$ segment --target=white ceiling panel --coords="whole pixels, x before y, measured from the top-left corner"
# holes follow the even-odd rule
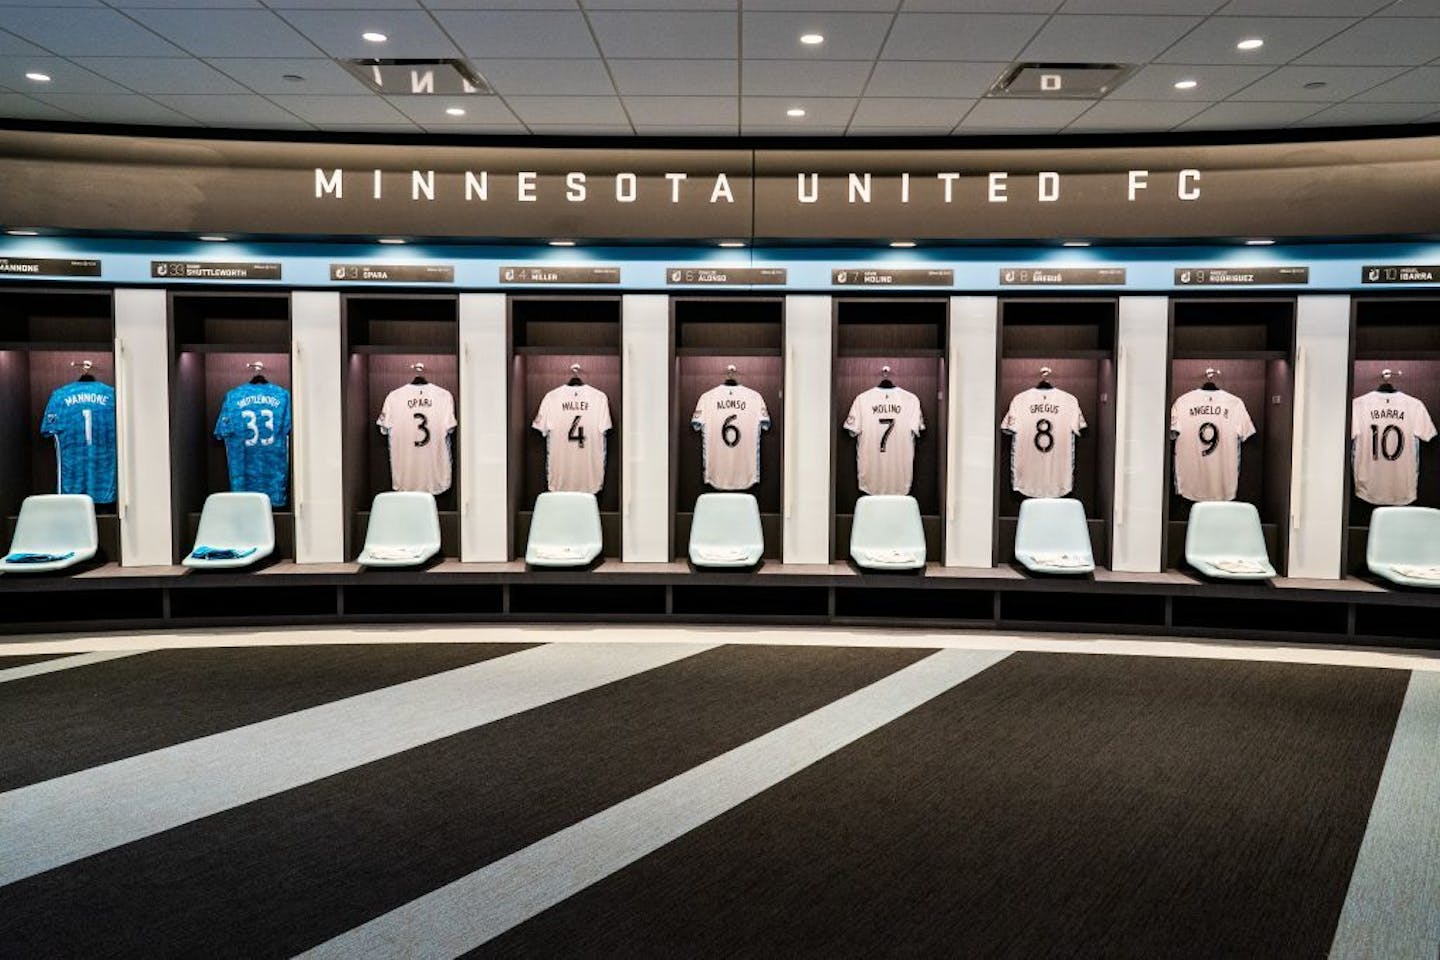
[[[1412,103],[1364,103],[1351,101],[1331,106],[1299,122],[1304,126],[1347,126],[1365,124],[1400,124],[1420,121],[1433,112],[1434,102]]]
[[[33,6],[0,8],[0,28],[62,56],[157,56],[178,55],[183,52],[123,14],[107,9],[48,8],[39,4]]]
[[[939,61],[880,61],[876,65],[865,91],[866,95],[883,97],[925,95],[954,98],[977,98],[986,93],[1009,65],[1002,63],[955,63]]]
[[[1396,1],[1378,11],[1375,16],[1387,17],[1391,16],[1440,17],[1440,0],[1394,0]]]
[[[1068,16],[1056,15],[1024,50],[1022,59],[1055,62],[1103,62],[1130,63],[1147,61],[1159,54],[1200,22],[1199,18],[1187,17],[1120,16]]]
[[[1144,131],[1165,131],[1194,116],[1211,104],[1204,102],[1191,102],[1179,103],[1167,100],[1157,101],[1103,101],[1095,105],[1064,129],[1066,133],[1087,132]]]
[[[777,13],[751,12],[747,9],[743,25],[743,54],[745,58],[867,60],[873,60],[877,57],[893,18],[890,14],[824,13]],[[798,38],[810,32],[825,37],[824,43],[813,46],[802,44]]]
[[[1192,16],[1215,13],[1227,0],[1066,0],[1059,12],[1068,15],[1090,15],[1101,14],[1124,15],[1181,15]]]
[[[295,128],[310,129],[312,125],[285,110],[266,98],[256,95],[241,96],[219,95],[167,95],[159,94],[152,97],[165,106],[192,118],[203,118],[203,122],[216,126]]]
[[[579,12],[551,11],[513,11],[467,10],[463,11],[435,11],[435,17],[467,55],[480,58],[595,58],[600,55],[584,18]]]
[[[47,56],[45,50],[12,34],[0,31],[0,57],[19,56]]]
[[[1370,102],[1429,102],[1440,106],[1440,67],[1424,67],[1406,73],[1357,95],[1356,100]]]
[[[167,10],[137,9],[129,13],[190,53],[202,57],[314,57],[322,52],[274,13],[267,11],[237,10]]]
[[[367,93],[367,89],[361,82],[332,60],[325,58],[214,58],[209,63],[256,93],[265,94],[318,95],[361,95]],[[301,79],[291,80],[286,77],[297,77]]]
[[[1403,72],[1403,68],[1369,67],[1288,66],[1279,68],[1259,81],[1234,95],[1235,101],[1310,101],[1335,102],[1343,100],[1390,80]],[[1319,87],[1306,86],[1313,84],[1325,84]]]
[[[73,61],[89,70],[139,93],[165,93],[181,90],[196,94],[246,94],[250,91],[229,77],[203,62],[192,58],[84,58]]]
[[[905,0],[901,8],[905,12],[1025,14],[1050,14],[1055,12],[1064,0]]]
[[[297,9],[391,10],[418,9],[423,5],[417,0],[265,0],[264,5],[276,10]],[[169,0],[176,6],[188,5],[188,0]],[[131,0],[137,5],[153,5],[147,0]],[[227,0],[212,0],[218,5],[229,5]]]
[[[709,95],[721,92],[739,92],[739,64],[733,60],[695,60],[613,59],[608,62],[617,89],[623,95]]]
[[[1012,60],[1045,22],[1045,17],[1026,15],[900,13],[882,52],[882,58],[897,60],[976,60],[981,61]]]
[[[861,99],[851,122],[852,130],[855,126],[924,128],[932,132],[948,133],[974,104],[974,100],[941,98],[889,98],[867,97]]]
[[[1440,48],[1440,18],[1393,18],[1362,21],[1299,58],[1297,62],[1306,64],[1369,65],[1423,64],[1433,60]]]
[[[9,89],[31,95],[58,94],[123,94],[131,92],[122,86],[89,71],[68,60],[51,57],[17,56],[0,59],[0,84]],[[30,72],[39,72],[51,78],[48,83],[36,83],[28,80],[25,75]]]
[[[647,97],[624,97],[624,104],[634,125],[659,126],[668,125],[735,126],[739,120],[739,99],[734,97]]]
[[[745,11],[765,10],[804,11],[808,10],[861,12],[865,11],[892,12],[898,8],[900,0],[745,0]]]
[[[0,116],[19,119],[61,121],[74,121],[81,118],[60,108],[20,94],[12,93],[0,93]]]
[[[479,0],[425,0],[424,7],[433,10],[457,10],[472,11],[477,9],[492,10],[524,10],[531,11],[554,10],[565,10],[574,11],[580,9],[577,0]],[[316,0],[323,3],[327,0]]]
[[[536,96],[507,98],[508,105],[526,125],[545,124],[581,124],[630,125],[619,97],[609,96],[585,97],[556,97]]]
[[[571,122],[552,124],[529,124],[528,128],[534,135],[555,136],[627,136],[633,134],[633,127],[627,124],[606,124],[590,122]]]
[[[731,137],[739,134],[738,124],[726,125],[710,125],[689,123],[669,125],[645,125],[637,123],[633,126],[636,133],[643,136],[700,137]]]
[[[1312,17],[1275,18],[1220,17],[1207,20],[1158,56],[1156,61],[1169,63],[1250,65],[1259,64],[1284,64],[1356,23],[1354,19]],[[1237,42],[1249,38],[1261,38],[1265,45],[1258,50],[1242,51],[1236,48]]]
[[[485,78],[501,95],[600,95],[613,93],[614,89],[603,60],[561,60],[518,59],[514,60],[490,60],[474,64]]]
[[[1166,100],[1176,102],[1198,102],[1223,100],[1264,77],[1275,68],[1268,66],[1210,66],[1152,65],[1143,68],[1126,80],[1108,97],[1106,101]],[[1199,85],[1189,90],[1176,90],[1174,83],[1192,79]]]
[[[662,0],[606,0],[585,0],[584,7],[588,10],[632,10],[636,9],[676,11],[737,11],[739,7],[739,0]]]
[[[280,13],[284,19],[332,57],[351,58],[384,56],[389,58],[456,57],[460,52],[427,12],[387,10],[359,11],[310,10],[285,10]],[[384,34],[390,39],[382,46],[365,41],[361,34],[372,31]]]
[[[1092,105],[1089,101],[1060,100],[980,100],[961,123],[957,133],[1022,132],[1056,132],[1070,123]]]
[[[106,5],[120,9],[133,8],[185,8],[189,9],[210,8],[238,8],[261,9],[264,5],[260,0],[103,0]],[[96,5],[101,5],[102,0],[94,0]],[[73,0],[64,0],[69,5]],[[348,6],[352,0],[346,0]]]
[[[843,130],[849,122],[858,100],[851,98],[803,97],[782,98],[778,97],[747,97],[741,100],[741,118],[743,126],[761,125],[777,127],[792,131],[813,131],[815,127],[838,126]],[[789,118],[786,111],[795,107],[806,109],[806,116],[801,118]]]
[[[506,124],[519,126],[519,120],[499,97],[475,96],[448,98],[407,95],[384,97],[386,101],[408,118],[426,127]],[[458,118],[445,113],[451,106],[465,110],[465,114]]]
[[[372,133],[386,135],[408,135],[422,133],[422,128],[411,122],[389,124],[374,123],[317,124],[316,128],[321,131],[345,134],[352,133]]]
[[[136,94],[47,94],[38,98],[51,105],[59,107],[90,122],[122,124],[144,124],[189,125],[190,118],[171,110],[149,98]]]
[[[1208,129],[1232,129],[1283,128],[1314,114],[1323,105],[1310,102],[1222,102],[1206,109],[1180,125],[1177,130]]]
[[[749,96],[810,95],[815,96],[859,96],[863,90],[872,65],[867,61],[792,61],[772,60],[745,62],[742,74],[742,94]]]
[[[1391,0],[1232,0],[1218,12],[1223,15],[1250,16],[1343,16],[1358,17],[1367,16],[1386,6]]]
[[[406,117],[382,98],[377,96],[339,96],[277,95],[270,97],[275,103],[301,118],[317,125],[354,124],[383,124],[409,122]]]
[[[605,57],[630,58],[671,57],[723,59],[736,57],[738,52],[739,19],[736,14],[719,12],[688,12],[613,11],[589,13],[589,21]]]

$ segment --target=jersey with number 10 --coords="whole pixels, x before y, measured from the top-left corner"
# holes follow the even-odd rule
[[[912,484],[915,441],[925,429],[918,396],[902,388],[877,386],[856,395],[844,423],[844,429],[856,438],[858,485],[862,492],[874,495],[908,495]]]
[[[1436,435],[1436,428],[1423,402],[1398,390],[1388,392],[1376,390],[1355,398],[1352,402],[1352,456],[1355,494],[1364,501],[1377,505],[1402,505],[1414,502],[1418,491],[1419,442],[1432,440]]]
[[[545,437],[547,486],[550,491],[570,491],[598,493],[604,485],[607,440],[606,434],[612,427],[607,395],[591,385],[560,386],[548,392],[542,400],[532,426]]]
[[[448,390],[431,383],[409,383],[392,391],[384,401],[377,425],[388,439],[392,484],[394,490],[440,494],[449,489],[452,481],[452,462],[449,433],[456,428],[453,396]]]
[[[1241,444],[1257,432],[1243,400],[1225,390],[1196,388],[1176,399],[1171,411],[1171,430],[1174,437],[1174,462],[1175,490],[1190,501],[1226,501],[1235,499],[1238,486]]]
[[[702,394],[692,415],[692,428],[702,433],[703,480],[717,490],[746,490],[758,483],[760,476],[760,439],[762,431],[769,429],[771,421],[762,394],[744,385],[721,384]]]
[[[1019,393],[1013,398],[1000,429],[1011,434],[1011,489],[1028,497],[1052,498],[1065,496],[1073,488],[1073,469],[1077,437],[1087,427],[1078,402],[1072,394],[1060,389],[1034,387]]]
[[[292,428],[290,392],[275,383],[245,383],[232,389],[224,396],[214,435],[225,443],[232,492],[256,492],[266,494],[274,507],[286,505],[288,462],[288,439]]]
[[[57,447],[58,492],[65,494],[85,494],[101,505],[116,501],[116,436],[115,391],[111,386],[95,381],[77,381],[56,389],[47,402],[41,426],[41,435],[52,437]]]

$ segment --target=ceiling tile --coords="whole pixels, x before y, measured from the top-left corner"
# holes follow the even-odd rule
[[[1313,101],[1334,102],[1343,100],[1395,77],[1405,68],[1367,67],[1289,66],[1280,68],[1233,96],[1235,101]],[[1325,83],[1323,87],[1308,89],[1304,85],[1314,82]]]
[[[251,57],[261,55],[277,57],[312,57],[321,53],[317,48],[275,14],[268,11],[228,10],[157,10],[139,9],[130,13],[191,53],[203,57]]]
[[[525,96],[508,98],[509,107],[528,125],[543,124],[620,124],[629,125],[619,97],[609,96],[587,97],[567,97]]]
[[[1042,16],[1016,15],[902,13],[897,18],[882,54],[885,59],[910,60],[1011,61],[1046,21]]]
[[[321,132],[353,133],[371,133],[390,136],[404,137],[423,132],[419,126],[409,122],[386,124],[382,123],[324,124],[315,124]]]
[[[739,18],[735,13],[712,12],[687,12],[625,11],[621,12],[591,12],[588,19],[605,57],[644,58],[664,57],[706,59],[734,58],[738,51]]]
[[[1419,65],[1431,61],[1440,49],[1440,19],[1394,18],[1362,21],[1298,59],[1297,63],[1348,65]]]
[[[425,0],[423,5],[432,10],[525,10],[530,11],[553,10],[578,10],[579,6],[577,0]],[[317,0],[322,3],[328,0]]]
[[[97,74],[113,80],[138,93],[219,94],[248,92],[243,86],[201,61],[191,58],[81,58],[75,62]]]
[[[389,10],[418,9],[423,5],[417,0],[265,0],[265,5],[277,10],[298,9]],[[177,5],[185,5],[188,0],[172,0]],[[138,4],[147,4],[149,0],[133,0]],[[213,0],[222,5],[225,0]]]
[[[256,95],[227,96],[223,95],[155,95],[153,99],[201,123],[212,126],[272,126],[310,129],[309,124],[264,98]]]
[[[531,132],[537,135],[560,136],[629,136],[632,132],[630,125],[587,122],[569,122],[567,123],[546,124],[538,123],[528,125]]]
[[[742,135],[749,137],[777,137],[798,136],[797,131],[793,126],[769,123],[744,123],[741,129]],[[803,135],[809,137],[839,137],[845,135],[847,126],[838,124],[812,124],[803,131]]]
[[[84,69],[65,59],[50,57],[17,56],[0,59],[0,86],[29,95],[84,93],[107,94],[124,94],[129,92],[124,87]],[[52,78],[48,83],[38,84],[24,78],[27,72],[40,72]]]
[[[901,9],[905,12],[1038,14],[1050,15],[1059,8],[1063,0],[905,0]]]
[[[613,93],[613,86],[602,60],[571,60],[516,59],[512,60],[491,60],[474,64],[497,91],[504,95],[592,95]]]
[[[322,95],[358,95],[368,92],[366,87],[357,79],[331,60],[322,58],[241,59],[237,58],[213,58],[209,63],[254,91],[263,94]],[[299,81],[285,80],[286,75],[302,77]]]
[[[1352,19],[1299,17],[1289,18],[1222,17],[1207,20],[1156,58],[1156,62],[1206,64],[1283,64],[1357,22]],[[1235,48],[1240,40],[1253,37],[1263,39],[1265,45],[1258,50],[1242,51]]]
[[[1432,17],[1440,17],[1440,0],[1397,0],[1379,11],[1374,15],[1384,17],[1399,16]]]
[[[382,98],[410,119],[428,128],[440,126],[447,127],[458,127],[468,125],[509,124],[519,125],[518,119],[499,97],[481,96],[470,96],[455,98],[407,95]],[[444,112],[451,107],[458,107],[467,111],[462,117],[453,117]]]
[[[888,14],[826,13],[777,13],[751,12],[747,9],[743,24],[743,54],[745,58],[871,60],[877,57],[893,18]],[[825,37],[825,42],[815,46],[800,44],[799,37],[807,33],[816,33]]]
[[[787,130],[792,135],[812,134],[819,127],[838,127],[843,131],[855,109],[857,101],[851,98],[801,97],[747,97],[741,100],[742,127],[749,133],[752,126],[776,127]],[[789,118],[785,112],[794,107],[806,109],[806,116],[802,118]]]
[[[47,56],[46,51],[39,47],[12,34],[0,31],[0,56]]]
[[[1205,15],[1213,13],[1227,0],[1066,0],[1059,12],[1069,15],[1119,14],[1126,15]]]
[[[186,117],[146,97],[136,94],[47,94],[38,98],[91,122],[101,123],[189,125]]]
[[[1110,16],[1066,16],[1056,15],[1024,50],[1023,59],[1056,62],[1088,62],[1092,61],[1124,63],[1145,62],[1155,57],[1200,22],[1199,18],[1183,17]]]
[[[1391,0],[1298,0],[1231,0],[1219,13],[1228,16],[1293,16],[1298,12],[1308,16],[1337,16],[1360,17],[1367,16],[1388,4]]]
[[[947,134],[974,104],[974,100],[941,98],[888,98],[866,97],[861,99],[851,123],[852,130],[856,126],[881,126],[938,129]]]
[[[584,18],[579,12],[553,11],[467,11],[436,11],[434,16],[468,55],[480,58],[594,58],[600,56]]]
[[[870,11],[881,12],[894,12],[899,5],[900,0],[745,0],[745,11],[766,10],[793,11],[837,11],[860,12]]]
[[[872,65],[869,61],[805,61],[766,60],[744,62],[741,81],[743,94],[751,96],[782,96],[803,95],[826,96],[858,96],[863,90]]]
[[[978,98],[988,91],[1009,64],[1002,63],[954,63],[938,61],[880,61],[876,65],[865,91],[865,95],[882,97],[923,95],[941,97]]]
[[[118,8],[240,8],[259,9],[265,5],[260,0],[107,0],[107,5]],[[69,6],[73,0],[65,0]],[[353,0],[346,0],[348,6]]]
[[[460,52],[427,12],[416,10],[338,11],[334,10],[284,10],[283,18],[332,57],[376,57],[395,58],[456,57]],[[383,44],[372,44],[362,39],[362,33],[375,30],[390,38]]]
[[[1270,73],[1275,68],[1268,66],[1206,66],[1150,65],[1139,70],[1108,96],[1106,100],[1166,100],[1174,102],[1215,102],[1226,98]],[[1196,80],[1199,86],[1189,90],[1176,90],[1173,85],[1180,80]]]
[[[62,12],[38,5],[0,8],[0,27],[55,53],[66,56],[173,56],[182,53],[143,26],[116,11],[103,9],[67,9]]]
[[[1363,103],[1352,101],[1327,108],[1301,121],[1301,126],[1355,126],[1369,124],[1395,124],[1415,122],[1424,119],[1435,110],[1436,103],[1432,101],[1420,103]]]
[[[584,7],[589,10],[616,10],[635,9],[677,11],[715,10],[722,11],[736,11],[739,7],[739,0],[664,0],[660,2],[656,0],[586,0]]]
[[[1090,101],[1058,100],[980,100],[962,122],[957,132],[969,133],[992,132],[1026,132],[1037,133],[1056,132],[1071,122],[1092,105]]]
[[[1410,71],[1396,78],[1357,95],[1356,100],[1370,102],[1410,102],[1427,101],[1440,107],[1440,67],[1426,67]]]
[[[276,95],[271,97],[274,102],[305,120],[318,125],[360,124],[385,124],[407,122],[406,117],[380,97],[372,95],[355,96]]]
[[[735,97],[625,97],[624,102],[631,119],[636,125],[680,125],[733,126],[739,122],[739,100]]]
[[[738,124],[714,126],[702,124],[644,125],[638,123],[634,126],[636,133],[643,136],[686,136],[709,137],[732,137],[738,135],[739,129]]]
[[[1113,101],[1107,100],[1096,104],[1064,129],[1066,133],[1080,132],[1135,131],[1164,131],[1197,114],[1211,104],[1204,102],[1179,103],[1167,100],[1149,101]]]
[[[1317,112],[1324,104],[1309,102],[1283,102],[1249,103],[1231,101],[1214,105],[1179,126],[1178,130],[1207,129],[1233,129],[1278,128],[1285,127]]]
[[[466,123],[462,117],[460,121],[422,125],[421,129],[427,133],[446,135],[509,135],[522,136],[527,134],[527,128],[517,120],[507,121],[496,121],[488,123]],[[446,117],[447,122],[455,119]]]
[[[616,87],[622,95],[705,95],[723,92],[739,91],[739,66],[735,60],[695,60],[613,59],[608,62]]]
[[[845,132],[846,137],[862,139],[869,138],[904,137],[921,136],[930,137],[949,136],[953,130],[948,127],[919,124],[909,126],[875,127],[853,123]]]
[[[75,121],[78,117],[60,108],[20,94],[10,93],[0,93],[0,117],[11,119],[40,120],[58,120]]]

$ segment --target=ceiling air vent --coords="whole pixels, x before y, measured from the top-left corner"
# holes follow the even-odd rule
[[[393,95],[429,95],[444,96],[467,95],[494,95],[494,90],[483,77],[467,61],[456,59],[350,59],[337,61],[348,71],[377,93]]]
[[[1136,69],[1135,65],[1080,63],[1026,63],[1012,64],[985,95],[992,98],[1100,99],[1112,91]]]

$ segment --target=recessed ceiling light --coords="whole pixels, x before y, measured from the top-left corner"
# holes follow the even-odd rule
[[[393,237],[384,237],[378,239],[379,244],[394,245],[402,245],[407,242],[406,239]]]
[[[1069,240],[1062,243],[1063,247],[1087,247],[1091,246],[1091,242],[1082,240]]]
[[[800,43],[812,46],[822,44],[825,39],[823,35],[816,33],[808,33],[800,36]]]
[[[577,243],[573,240],[549,240],[549,245],[556,247],[574,247]]]
[[[211,242],[227,242],[230,238],[220,235],[201,235],[197,238],[202,241]]]
[[[1272,239],[1257,238],[1252,239],[1247,239],[1245,242],[1246,245],[1258,246],[1273,245],[1276,241]]]
[[[1244,51],[1254,50],[1263,47],[1264,43],[1263,39],[1257,38],[1248,38],[1240,41],[1236,44],[1237,49]]]
[[[1328,85],[1326,81],[1321,81],[1318,80],[1307,82],[1303,85],[1305,89],[1322,89]]]
[[[25,237],[38,235],[38,231],[31,229],[10,229],[5,232],[9,235]]]
[[[1188,90],[1196,88],[1198,85],[1198,81],[1191,79],[1184,79],[1174,83],[1174,88],[1178,90]]]
[[[383,43],[388,40],[388,36],[383,33],[375,31],[368,31],[361,34],[365,41],[373,43]]]
[[[445,113],[450,116],[455,117],[460,117],[465,115],[467,111],[463,108],[454,106],[446,108]]]
[[[916,242],[912,240],[898,240],[894,241],[891,241],[889,245],[893,248],[912,248],[916,246]]]
[[[746,242],[742,241],[726,240],[728,241],[720,241],[717,246],[724,248],[742,248],[746,246]]]
[[[46,83],[51,82],[51,76],[42,72],[32,71],[25,74],[26,79],[39,83]]]
[[[806,109],[797,107],[787,109],[786,114],[788,117],[795,118],[802,118],[806,116]]]
[[[303,82],[305,78],[301,75],[297,74],[290,73],[282,75],[282,79],[294,83]]]

